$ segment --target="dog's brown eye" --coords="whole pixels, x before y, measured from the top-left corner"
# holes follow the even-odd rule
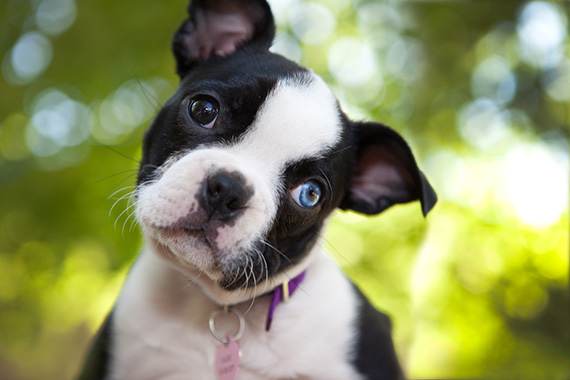
[[[189,105],[189,112],[192,119],[201,126],[209,129],[213,127],[218,115],[218,110],[219,108],[217,103],[215,100],[207,98],[199,98],[191,101]]]

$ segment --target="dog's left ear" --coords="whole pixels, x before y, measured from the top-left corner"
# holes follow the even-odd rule
[[[419,169],[409,146],[399,134],[390,128],[380,124],[372,123],[354,123],[353,128],[354,137],[353,146],[355,150],[355,161],[353,165],[353,173],[348,191],[340,205],[341,209],[351,209],[358,212],[370,215],[379,213],[395,204],[410,202],[416,200],[420,200],[424,217],[431,210],[437,201],[437,197],[435,192],[424,175]]]
[[[265,0],[192,0],[188,8],[189,17],[178,30],[174,36],[172,48],[177,64],[177,72],[182,79],[195,63],[206,60],[213,56],[223,56],[228,55],[246,45],[252,45],[266,50],[271,46],[275,33],[275,26],[270,7]]]

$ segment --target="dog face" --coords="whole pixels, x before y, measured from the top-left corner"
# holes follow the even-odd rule
[[[189,8],[190,15],[175,35],[173,47],[181,82],[177,91],[161,110],[145,135],[142,161],[138,178],[136,216],[149,239],[172,265],[202,286],[207,294],[220,303],[226,303],[229,293],[247,299],[251,290],[262,284],[269,290],[284,280],[284,270],[300,272],[310,258],[328,216],[337,207],[374,215],[395,204],[420,199],[425,215],[436,202],[435,193],[417,166],[408,146],[396,132],[380,124],[354,123],[343,114],[336,100],[321,78],[310,71],[268,50],[274,35],[273,17],[265,1],[227,1],[194,1]]]

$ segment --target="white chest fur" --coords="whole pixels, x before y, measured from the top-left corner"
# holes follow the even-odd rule
[[[129,274],[114,311],[113,328],[113,347],[111,379],[124,380],[160,379],[164,380],[215,379],[214,366],[216,348],[221,344],[209,333],[208,322],[210,313],[219,306],[206,297],[197,285],[191,283],[148,248],[141,255]],[[269,304],[269,296],[258,297],[253,304],[248,302],[236,306],[245,316],[246,325],[243,337],[238,341],[242,354],[238,379],[248,380],[263,379],[360,379],[349,361],[355,337],[356,299],[352,286],[339,269],[324,253],[319,252],[315,256],[300,287],[288,302],[280,304],[276,310],[271,330],[265,332],[265,320]]]

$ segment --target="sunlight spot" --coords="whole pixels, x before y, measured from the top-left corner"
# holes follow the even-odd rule
[[[289,24],[291,16],[292,10],[299,4],[300,0],[268,0],[270,5],[275,19],[276,24],[281,27],[281,26],[285,27]]]
[[[557,64],[563,57],[564,47],[564,43],[567,37],[567,27],[568,21],[562,10],[555,4],[538,1],[534,1],[525,5],[520,14],[517,32],[520,45],[520,53],[523,60],[532,65],[538,67],[551,67]]]
[[[447,268],[449,264],[450,257],[449,253],[453,251],[456,241],[458,226],[455,220],[451,217],[442,213],[430,215],[432,223],[429,225],[427,234],[416,258],[410,278],[411,300],[412,306],[415,310],[419,310],[430,302],[430,297],[445,297],[445,291],[437,291],[446,280]]]
[[[89,135],[88,122],[90,115],[90,111],[88,107],[83,104],[72,99],[64,93],[59,90],[52,88],[41,92],[34,101],[33,110],[27,129],[27,141],[29,149],[35,156],[40,157],[52,156],[57,153],[65,147],[71,147],[79,145],[86,140]]]
[[[568,269],[569,259],[568,255],[569,249],[568,232],[563,224],[562,228],[553,228],[540,233],[536,239],[537,241],[531,242],[531,247],[537,254],[533,255],[533,263],[541,275],[549,279],[562,281],[567,284],[568,280]]]
[[[298,3],[293,9],[291,17],[291,27],[295,35],[305,44],[313,45],[321,43],[328,39],[332,34],[336,27],[336,19],[330,10],[321,4],[309,2],[307,3]]]
[[[511,70],[509,62],[504,58],[497,55],[493,55],[480,63],[474,71],[471,80],[471,87],[475,97],[486,97],[491,99],[500,105],[511,102],[515,95],[516,91],[516,79]]]
[[[570,61],[568,59],[564,61],[557,67],[545,73],[542,79],[543,84],[549,97],[556,101],[563,102],[570,100]]]
[[[101,143],[106,144],[113,144],[128,136],[134,129],[150,119],[154,115],[155,109],[153,106],[157,106],[158,98],[158,94],[153,85],[164,85],[159,81],[149,82],[133,79],[124,83],[117,89],[106,97],[103,101],[92,106],[98,118],[94,118],[91,123],[91,132],[94,138]]]
[[[282,55],[295,62],[299,63],[302,55],[301,46],[294,37],[287,33],[278,33],[270,49],[274,53]]]
[[[468,250],[458,255],[458,259],[456,270],[458,282],[467,290],[471,293],[479,295],[487,293],[495,286],[498,279],[502,272],[504,266],[502,257],[491,248],[483,246],[478,246],[470,250]]]
[[[370,46],[359,39],[355,37],[343,37],[336,40],[329,51],[328,60],[329,70],[340,84],[352,87],[358,87],[366,85],[371,80],[373,76],[377,75],[380,79],[376,56]],[[381,81],[376,87],[381,87]]]
[[[510,136],[512,132],[510,126],[509,113],[499,107],[496,103],[489,99],[485,98],[479,98],[463,107],[458,113],[457,122],[460,134],[467,143],[477,148],[484,150],[492,148]]]
[[[120,122],[129,126],[136,126],[142,123],[147,118],[145,114],[145,106],[142,100],[135,91],[126,86],[121,86],[115,93],[113,99],[113,109],[117,118]]]
[[[421,77],[423,73],[423,61],[424,55],[421,44],[411,38],[404,38],[398,37],[391,45],[388,49],[386,57],[385,65],[387,73],[393,75],[407,83],[413,82]]]
[[[53,54],[50,41],[42,34],[35,32],[29,32],[19,38],[10,52],[10,61],[3,64],[11,66],[7,67],[3,67],[4,76],[10,83],[21,85],[29,83],[46,70],[51,62]]]
[[[398,12],[391,2],[369,2],[358,5],[357,12],[357,24],[360,34],[364,36],[368,36],[376,40],[381,46],[389,41],[389,38],[380,38],[379,40],[373,37],[388,37],[392,32],[396,33],[405,26],[404,17],[401,12]]]
[[[430,181],[438,191],[442,198],[455,201],[459,203],[465,203],[464,194],[466,184],[468,183],[469,175],[463,157],[456,153],[450,149],[443,149],[428,157],[424,164],[424,171],[429,173]]]
[[[57,35],[62,33],[71,27],[75,21],[77,14],[77,7],[74,0],[43,0],[38,7],[36,15],[36,22],[40,29],[45,33],[51,35]]]
[[[537,143],[533,144],[522,144],[506,154],[504,169],[504,184],[507,198],[521,221],[528,225],[538,227],[546,227],[557,222],[568,206],[569,178],[569,167],[568,152],[558,151],[553,149],[545,144]]]

